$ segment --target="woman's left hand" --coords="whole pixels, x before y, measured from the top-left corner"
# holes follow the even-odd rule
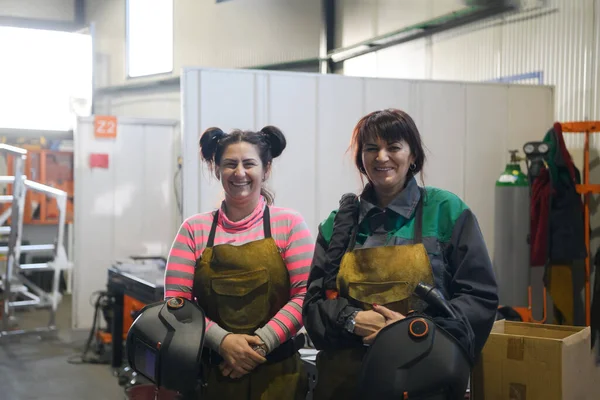
[[[233,370],[235,369],[226,361],[223,361],[219,366],[221,373],[224,377],[229,377],[232,379],[237,379],[243,376],[244,375],[237,372]]]
[[[385,325],[386,326],[392,323],[396,322],[405,318],[403,314],[391,310],[383,306],[377,305],[373,305],[373,310],[383,316],[386,320]],[[363,343],[368,344],[372,344],[379,331],[378,331],[368,336],[363,338]]]
[[[254,351],[261,356],[264,357],[266,356],[266,348],[264,342],[257,336],[249,336],[246,338],[249,345],[253,347]],[[245,375],[234,371],[234,369],[227,361],[223,361],[219,366],[220,371],[224,377],[228,376],[232,379],[236,379],[240,378]]]

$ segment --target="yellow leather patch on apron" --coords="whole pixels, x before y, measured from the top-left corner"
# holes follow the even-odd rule
[[[268,322],[289,300],[290,290],[289,276],[286,265],[282,259],[272,238],[267,238],[241,246],[227,245],[219,245],[212,248],[206,248],[197,264],[194,281],[194,294],[198,303],[206,312],[208,317],[230,332],[250,334]],[[224,258],[228,259],[227,264],[218,261]]]
[[[412,305],[411,299],[416,285],[421,282],[433,285],[433,275],[428,255],[424,245],[420,244],[360,249],[354,250],[344,255],[337,278],[337,284],[340,296],[351,299],[355,306],[368,310],[375,304],[383,305],[402,313],[407,313]]]

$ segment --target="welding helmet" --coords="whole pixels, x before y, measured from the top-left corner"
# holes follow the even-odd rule
[[[466,351],[453,337],[434,323],[432,319],[424,315],[409,316],[404,319],[391,324],[381,329],[364,357],[359,378],[359,398],[384,400],[391,399],[416,399],[439,400],[460,399],[464,398],[469,380],[472,366]]]
[[[152,382],[158,387],[176,391],[182,394],[195,393],[200,382],[200,363],[204,339],[205,327],[205,313],[196,303],[180,297],[175,297],[167,300],[151,304],[142,309],[130,328],[126,340],[126,351],[128,362],[132,369]]]

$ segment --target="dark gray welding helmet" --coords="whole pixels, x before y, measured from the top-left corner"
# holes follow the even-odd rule
[[[126,341],[126,352],[128,361],[132,369],[146,378],[159,387],[185,394],[195,393],[200,383],[200,362],[204,340],[205,326],[205,313],[197,304],[184,298],[174,297],[162,302],[153,303],[143,308],[129,330]]]
[[[363,360],[361,374],[359,378],[360,399],[415,399],[440,400],[463,399],[467,388],[471,370],[471,365],[465,351],[452,336],[436,326],[432,320],[424,316],[405,318],[383,328],[379,333]]]
[[[446,400],[463,399],[467,389],[472,367],[471,359],[463,346],[449,333],[437,325],[432,318],[423,314],[409,314],[406,318],[388,325],[381,329],[364,357],[359,378],[359,399],[395,400],[399,399],[422,400]],[[416,295],[448,318],[457,321],[457,316],[439,290],[420,282],[415,291]]]

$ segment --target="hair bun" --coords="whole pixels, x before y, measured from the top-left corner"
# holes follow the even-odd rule
[[[273,158],[279,157],[285,148],[287,143],[284,135],[280,129],[274,126],[269,125],[261,129],[261,133],[265,135],[271,149],[271,154]]]
[[[211,127],[206,130],[202,135],[199,144],[201,149],[201,153],[203,158],[208,161],[213,161],[217,148],[218,141],[226,135],[220,128],[215,127]]]

